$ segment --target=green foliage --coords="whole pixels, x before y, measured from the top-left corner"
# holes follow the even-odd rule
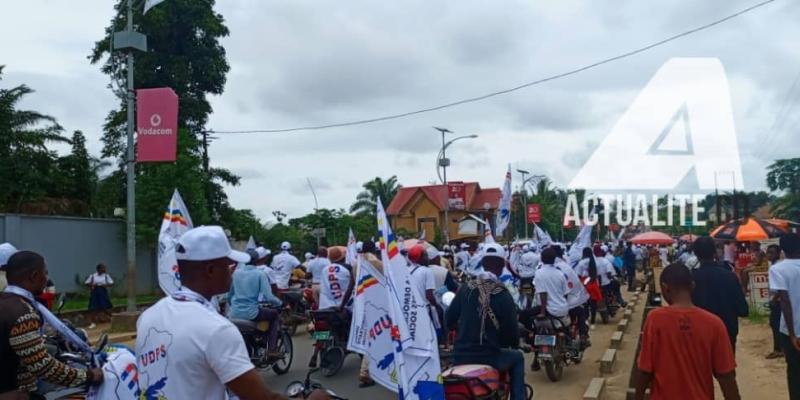
[[[774,201],[772,209],[775,216],[788,219],[795,220],[800,219],[800,158],[786,159],[778,160],[768,167],[767,182],[768,187],[773,191],[784,191],[785,193]]]
[[[206,95],[222,93],[229,68],[224,49],[219,40],[229,34],[222,16],[213,10],[214,0],[169,0],[143,15],[141,7],[134,7],[135,28],[148,36],[148,51],[136,54],[134,80],[137,88],[171,87],[178,96],[180,104],[178,154],[176,163],[144,164],[136,166],[136,201],[137,239],[149,244],[155,242],[163,210],[174,189],[178,188],[190,212],[195,225],[214,223],[222,225],[240,235],[255,217],[247,210],[236,210],[230,206],[223,184],[238,185],[240,179],[228,170],[210,167],[203,159],[204,148],[200,139],[212,110]],[[126,147],[126,102],[121,98],[119,107],[109,113],[104,126],[103,156],[117,158],[119,170],[101,182],[97,191],[98,213],[105,214],[125,205],[125,192],[115,190],[125,183],[124,162]],[[92,63],[102,63],[101,70],[111,78],[112,82],[125,82],[127,67],[120,55],[111,51],[112,32],[124,30],[126,23],[126,0],[118,0],[115,6],[116,14],[105,31],[105,37],[96,43],[90,58]]]
[[[393,176],[384,181],[381,177],[377,177],[363,184],[364,190],[357,195],[356,202],[351,205],[350,212],[362,216],[375,216],[376,207],[377,207],[376,199],[379,197],[384,207],[387,207],[397,193],[401,186],[397,184],[397,176]]]

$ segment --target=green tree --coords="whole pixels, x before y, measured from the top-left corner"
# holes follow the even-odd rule
[[[205,125],[212,110],[206,95],[218,95],[222,93],[229,68],[224,49],[219,41],[229,33],[222,16],[213,11],[215,0],[169,0],[143,15],[141,7],[135,7],[134,19],[137,29],[148,36],[148,51],[136,54],[134,75],[136,87],[171,87],[180,98],[179,122],[178,161],[172,164],[141,164],[137,166],[136,177],[138,238],[153,243],[160,220],[160,214],[175,187],[179,189],[196,224],[215,222],[228,226],[235,222],[236,216],[229,205],[222,184],[238,184],[238,178],[227,170],[204,167],[200,136],[206,134]],[[125,29],[126,0],[118,0],[115,6],[116,14],[105,31],[105,37],[96,43],[90,58],[91,63],[102,63],[101,70],[115,82],[123,82],[127,73],[126,65],[119,54],[111,53],[113,32]],[[104,125],[103,156],[118,158],[119,168],[123,170],[126,147],[126,102],[121,99],[119,108],[110,112]],[[124,196],[119,196],[107,186],[101,189],[104,199],[121,201],[113,206],[124,206]],[[108,183],[119,181],[121,174],[113,174]],[[107,212],[111,205],[105,204],[101,208]]]
[[[45,199],[52,188],[53,177],[56,173],[55,164],[56,154],[46,148],[46,144],[52,142],[69,142],[61,135],[62,129],[53,117],[29,110],[20,110],[16,107],[24,97],[34,91],[26,85],[20,85],[9,89],[0,88],[0,188],[0,210],[8,212],[22,212],[23,206],[30,207],[26,210],[36,209],[31,204]],[[49,213],[49,206],[42,206],[42,213]],[[4,66],[0,66],[0,81],[1,79]]]
[[[776,216],[794,220],[800,219],[800,158],[777,160],[768,167],[767,184],[771,191],[783,191],[784,193],[773,202],[773,211]]]
[[[383,205],[387,207],[397,193],[401,186],[398,184],[396,175],[384,181],[381,177],[377,177],[363,184],[364,190],[357,195],[356,202],[351,205],[350,212],[362,216],[374,216],[377,207],[376,198],[380,198]]]

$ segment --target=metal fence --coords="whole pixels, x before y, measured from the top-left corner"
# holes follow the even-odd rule
[[[126,261],[125,224],[122,220],[5,214],[0,214],[0,242],[10,242],[21,250],[32,250],[46,257],[50,277],[59,292],[77,292],[82,290],[84,281],[94,270],[98,263],[104,263],[115,282],[112,292],[116,294],[124,294],[126,290],[127,268]],[[137,264],[136,277],[137,291],[140,295],[158,291],[155,248],[145,248],[140,245],[137,249]]]

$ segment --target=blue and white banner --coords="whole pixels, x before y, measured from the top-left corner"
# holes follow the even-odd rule
[[[409,268],[406,260],[400,253],[400,249],[389,224],[383,205],[378,198],[377,205],[377,219],[382,260],[389,291],[389,302],[390,314],[393,323],[392,336],[394,343],[394,361],[397,367],[398,391],[400,400],[444,400],[444,391],[441,374],[436,333],[426,304],[418,292],[411,286]]]
[[[501,237],[503,234],[510,221],[511,197],[511,182],[512,178],[511,174],[510,163],[505,177],[502,192],[502,196],[497,211],[495,229],[495,236]]]
[[[170,295],[181,288],[180,277],[178,271],[177,260],[175,254],[175,247],[179,239],[184,233],[193,228],[193,225],[188,210],[177,189],[175,190],[164,215],[158,238],[158,250],[157,254],[158,266],[158,279],[160,287],[165,294]]]
[[[347,248],[346,249],[346,256],[345,260],[346,264],[351,266],[355,266],[357,262],[358,257],[357,248],[356,243],[357,245],[356,239],[352,230],[352,228],[349,229]]]
[[[358,256],[358,271],[355,281],[353,312],[348,349],[361,354],[369,360],[369,369],[370,377],[381,385],[394,392],[398,392],[398,381],[392,335],[393,321],[390,314],[389,297],[389,291],[385,277],[372,266],[363,256]]]

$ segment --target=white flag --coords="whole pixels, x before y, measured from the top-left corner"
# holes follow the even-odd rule
[[[397,370],[399,400],[444,400],[444,390],[442,382],[436,334],[424,299],[411,287],[410,272],[405,259],[401,254],[396,240],[391,230],[383,205],[378,198],[377,205],[377,219],[382,260],[389,291],[389,310],[393,322],[394,360]]]
[[[369,369],[370,377],[383,386],[392,391],[398,392],[398,383],[392,334],[393,321],[389,311],[389,291],[385,277],[372,266],[363,256],[359,255],[358,260],[358,273],[355,280],[356,288],[354,292],[353,315],[348,345],[348,349],[360,353],[369,360]]]
[[[144,4],[144,7],[143,14],[145,14],[152,8],[161,3],[165,1],[166,0],[146,0]]]
[[[553,243],[552,239],[549,234],[536,224],[534,224],[534,229],[536,238],[536,242],[540,250],[541,249],[548,246]]]
[[[351,266],[356,266],[357,260],[357,250],[356,243],[357,245],[356,239],[352,230],[352,228],[349,229],[347,248],[346,249],[346,256],[345,263]]]
[[[504,184],[502,190],[502,196],[497,211],[495,229],[495,236],[501,237],[503,234],[510,221],[511,195],[511,181],[512,179],[511,174],[510,163],[505,177]]]
[[[245,247],[245,251],[249,250],[253,250],[256,249],[257,246],[253,236],[251,235]]]
[[[162,291],[169,295],[181,288],[180,277],[178,271],[177,260],[175,254],[175,247],[181,235],[193,228],[193,225],[188,210],[183,201],[177,189],[175,190],[164,215],[159,234],[157,260],[158,258],[158,280]]]
[[[591,246],[591,234],[593,226],[591,223],[582,225],[578,234],[567,254],[567,262],[573,267],[582,257],[582,253],[583,249]]]

